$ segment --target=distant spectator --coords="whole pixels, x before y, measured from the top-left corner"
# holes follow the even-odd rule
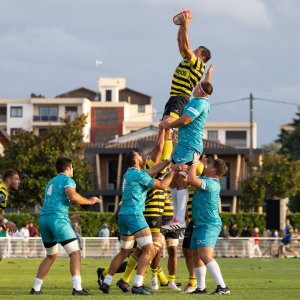
[[[99,235],[97,236],[101,237],[106,238],[110,236],[110,233],[106,223],[105,224],[104,222],[103,227],[99,232]],[[105,251],[108,251],[110,245],[109,240],[110,239],[103,239],[102,242],[102,255],[100,256],[104,257],[105,255],[104,256]]]
[[[298,230],[298,229],[295,228],[292,236],[292,249],[294,252],[294,247],[299,245],[299,241],[298,240],[300,237]]]
[[[78,239],[80,250],[82,250],[82,242],[81,237],[82,233],[80,225],[78,225],[78,222],[74,222],[74,225],[72,227],[75,233],[77,239]]]
[[[3,238],[5,237],[6,238],[1,240],[3,255],[1,255],[1,246],[0,249],[0,261],[2,258],[6,258],[7,254],[7,250],[9,238],[10,237],[9,233],[9,229],[6,233],[1,227],[0,230],[0,237]]]
[[[243,227],[241,235],[242,238],[246,238],[248,239],[243,239],[243,256],[246,257],[246,251],[250,257],[251,253],[251,242],[249,238],[253,237],[250,231],[245,224]]]
[[[262,254],[259,247],[259,241],[261,241],[261,239],[255,239],[254,242],[254,246],[252,252],[254,256],[255,254],[255,250],[257,250],[258,254],[258,256],[262,256]],[[254,228],[253,238],[254,237],[259,237],[259,230],[258,228]]]
[[[21,255],[26,258],[28,257],[25,255],[25,251],[28,245],[28,243],[29,239],[28,239],[30,235],[29,232],[29,225],[27,224],[26,223],[22,229],[21,227],[20,234],[23,238],[22,245],[22,253]]]
[[[231,256],[229,257],[234,257],[232,256],[238,257],[237,254],[237,246],[238,240],[231,240]],[[230,237],[237,238],[239,235],[237,228],[237,225],[235,224],[233,224],[231,230],[230,228],[229,233]]]
[[[13,238],[18,237],[20,237],[21,236],[19,231],[18,229],[15,233],[11,232],[10,231],[11,241],[11,258],[15,258],[16,256],[16,252],[18,241],[18,240]]]
[[[264,229],[262,237],[267,238],[271,237],[271,233],[270,230],[265,227],[264,228]],[[265,248],[269,248],[270,247],[270,243],[269,239],[264,239],[263,242],[263,246],[264,250]]]
[[[228,241],[229,237],[227,229],[227,226],[225,225],[223,225],[219,237],[223,238],[225,239],[221,241],[221,245],[222,245],[221,247],[222,257],[226,258],[226,254],[228,247]]]
[[[271,249],[272,253],[274,253],[278,251],[278,240],[276,239],[272,239],[271,242]],[[278,235],[278,230],[273,230],[271,234],[271,237],[276,238],[278,238],[279,234]]]
[[[30,222],[29,223],[29,229],[28,227],[30,237],[33,238],[37,238],[38,236],[38,232],[36,226],[35,228],[32,221]],[[28,257],[31,258],[32,258],[32,253],[33,251],[36,247],[36,241],[35,239],[31,239],[29,242],[29,252]]]

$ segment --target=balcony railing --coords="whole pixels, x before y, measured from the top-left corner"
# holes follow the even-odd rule
[[[242,148],[248,147],[247,146],[247,140],[245,139],[226,139],[226,145],[233,147]]]
[[[53,115],[49,116],[48,115],[44,115],[38,116],[40,115],[34,115],[33,118],[33,122],[58,122],[58,116]]]

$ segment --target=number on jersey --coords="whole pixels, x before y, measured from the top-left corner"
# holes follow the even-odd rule
[[[52,193],[52,185],[54,184],[51,184],[47,192],[47,195],[51,195]]]

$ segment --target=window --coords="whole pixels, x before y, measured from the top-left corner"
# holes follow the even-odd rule
[[[108,161],[108,166],[107,164],[108,170],[108,184],[107,188],[110,189],[116,189],[117,179],[118,161],[116,160],[114,161]],[[121,188],[123,176],[127,170],[127,166],[124,160],[122,163],[120,187]]]
[[[67,114],[71,115],[70,116],[71,121],[74,121],[75,117],[77,114],[77,107],[75,106],[76,107],[72,106],[70,106],[68,107],[67,105],[66,110]]]
[[[106,102],[111,102],[112,100],[112,90],[106,90]]]
[[[247,132],[245,131],[226,131],[226,145],[234,147],[246,147],[247,145]]]
[[[95,142],[106,142],[115,138],[115,134],[116,135],[119,133],[118,129],[95,129]]]
[[[96,121],[96,125],[118,125],[119,121],[119,109],[117,108],[97,108],[95,109]],[[119,132],[115,133],[118,134],[118,133]]]
[[[44,133],[49,129],[47,128],[39,128],[39,135],[43,134]]]
[[[14,135],[18,133],[21,129],[22,128],[11,128],[10,131],[11,135]]]
[[[56,106],[42,106],[40,107],[39,108],[39,112],[40,116],[58,116],[58,107]]]
[[[138,112],[141,113],[145,113],[145,105],[138,105]]]
[[[7,122],[7,108],[5,107],[0,107],[0,122]]]
[[[217,141],[218,139],[218,131],[208,131],[208,140],[212,140]]]
[[[22,107],[11,107],[11,117],[22,117]]]
[[[231,163],[229,162],[225,162],[226,165],[228,169],[227,171],[220,179],[221,190],[230,190],[231,188],[230,184],[231,182]]]

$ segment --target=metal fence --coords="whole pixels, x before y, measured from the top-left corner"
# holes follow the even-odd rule
[[[217,241],[214,254],[215,257],[222,257],[226,258],[233,257],[245,258],[264,257],[277,257],[280,244],[282,238],[260,238],[232,238],[228,239],[224,238],[219,238]],[[3,257],[12,258],[29,258],[27,257],[41,258],[46,256],[46,252],[41,238],[31,238],[25,239],[21,237],[1,237],[0,241]],[[83,237],[81,238],[82,245],[81,250],[82,258],[92,258],[96,257],[111,258],[115,256],[120,251],[120,244],[117,238]],[[298,239],[294,239],[291,242],[290,247],[293,251],[300,252],[300,245]],[[183,239],[180,237],[177,252],[178,258],[183,257],[182,250],[182,245]],[[58,257],[63,258],[67,258],[68,256],[63,247],[59,244],[59,252]],[[165,246],[162,252],[162,257],[167,258],[168,256],[168,252]],[[286,257],[291,257],[294,255],[286,251]]]

